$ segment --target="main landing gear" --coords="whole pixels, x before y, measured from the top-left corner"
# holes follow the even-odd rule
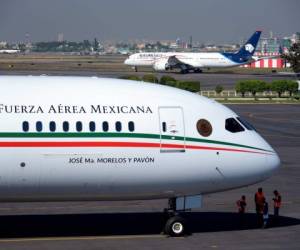
[[[202,73],[202,70],[198,68],[195,68],[194,71],[194,73]]]
[[[190,71],[191,70],[187,68],[182,68],[180,71],[181,74],[188,74]],[[194,73],[202,73],[202,70],[198,68],[194,68],[196,69],[191,69]]]
[[[187,69],[181,69],[180,72],[182,74],[188,74],[189,72],[189,70]]]
[[[177,237],[185,235],[187,231],[187,223],[185,219],[181,216],[180,215],[176,208],[176,198],[170,198],[168,204],[168,208],[164,210],[166,221],[164,229],[164,233],[168,235],[173,237]],[[184,212],[184,211],[185,210],[181,211]]]

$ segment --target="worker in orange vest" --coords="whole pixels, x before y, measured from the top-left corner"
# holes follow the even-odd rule
[[[263,212],[265,200],[265,197],[262,189],[261,186],[255,194],[255,199],[254,197],[256,208],[256,212],[258,220],[258,224],[261,225],[263,220]]]
[[[273,192],[275,197],[273,198],[274,204],[274,217],[275,221],[277,221],[279,214],[279,210],[281,206],[281,200],[282,200],[281,196],[277,190],[273,190],[275,191]]]
[[[257,189],[259,190],[255,193],[255,197],[256,213],[258,214],[262,214],[263,210],[263,209],[265,198],[262,188],[261,187]]]

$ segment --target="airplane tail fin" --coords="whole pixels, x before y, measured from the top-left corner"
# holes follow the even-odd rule
[[[260,39],[261,31],[255,31],[254,33],[249,39],[242,47],[237,53],[238,56],[243,58],[246,59],[250,59],[253,55],[256,49],[259,39]]]

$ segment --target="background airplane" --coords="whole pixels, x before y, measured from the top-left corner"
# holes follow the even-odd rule
[[[21,50],[9,49],[2,49],[1,51],[0,49],[0,54],[13,54],[21,52],[19,51]]]
[[[249,39],[241,48],[240,50],[234,53],[223,52],[217,52],[213,53],[209,52],[203,53],[204,52],[196,53],[175,52],[159,53],[137,53],[130,56],[123,62],[127,65],[133,66],[137,72],[137,67],[142,66],[151,66],[156,71],[163,71],[178,68],[181,70],[181,73],[188,73],[191,71],[199,73],[205,68],[215,68],[234,67],[260,60],[267,58],[265,57],[262,58],[253,56],[259,40],[262,31],[256,31]]]

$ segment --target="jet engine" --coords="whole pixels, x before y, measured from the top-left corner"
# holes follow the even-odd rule
[[[155,62],[153,65],[153,69],[156,71],[162,71],[167,70],[169,69],[168,58],[162,58],[164,59],[160,59],[156,61]]]

